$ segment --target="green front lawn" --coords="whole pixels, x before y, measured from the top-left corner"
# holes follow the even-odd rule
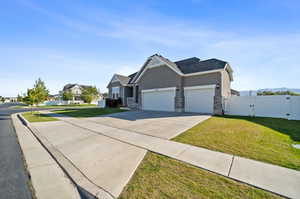
[[[67,105],[51,105],[45,106],[47,105],[43,106],[33,106],[33,108],[67,108],[65,107],[70,108],[85,107],[95,107],[98,105],[92,104],[71,104]],[[31,106],[25,105],[18,105],[16,106],[11,107],[14,108],[18,108],[16,109],[21,108],[19,109],[24,108],[31,108]]]
[[[292,147],[291,144],[300,143],[300,121],[292,121],[284,119],[268,118],[258,117],[254,118],[250,117],[225,116],[223,117],[213,117],[197,125],[173,139],[175,141],[189,144],[217,151],[219,151],[244,157],[274,164],[293,169],[300,170],[300,150]]]
[[[118,199],[169,199],[173,198],[184,199],[207,199],[211,198],[226,199],[230,198],[235,199],[245,199],[249,198],[253,199],[270,198],[280,198],[280,197],[270,193],[230,179],[195,167],[185,163],[160,155],[154,153],[148,152],[141,164],[139,166],[134,175],[124,189]]]
[[[116,113],[121,112],[127,111],[117,108],[92,108],[94,109],[88,108],[82,108],[80,109],[68,109],[52,111],[52,112],[60,114],[63,114],[72,117],[93,117],[101,115]]]
[[[82,107],[95,107],[98,105],[92,104],[71,104],[67,105],[57,105],[41,106],[37,106],[40,108],[62,108],[66,107],[71,108],[75,107],[73,108]]]
[[[25,119],[29,122],[45,122],[54,121],[58,121],[58,119],[54,118],[44,114],[39,114],[41,113],[34,111],[36,112],[27,112],[22,114]]]

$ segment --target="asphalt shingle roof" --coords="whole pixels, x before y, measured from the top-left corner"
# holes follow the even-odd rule
[[[187,59],[183,60],[182,60],[175,62],[175,63],[181,71],[182,73],[187,74],[192,73],[201,72],[219,69],[223,69],[226,66],[227,62],[221,60],[215,59],[211,59],[200,61],[200,59],[195,57]]]
[[[129,84],[134,83],[132,81],[138,72],[136,72],[128,76],[130,79],[128,83]]]
[[[215,58],[201,61],[199,58],[195,57],[190,58],[173,62],[166,58],[160,55],[156,54],[150,57],[157,56],[160,58],[170,66],[174,69],[184,74],[188,74],[192,73],[201,72],[219,69],[223,69],[226,66],[227,62],[220,60]],[[125,85],[130,84],[134,82],[133,80],[135,76],[139,76],[141,72],[143,69],[138,72],[132,74],[128,76],[118,75],[119,74],[116,75],[120,81],[122,85]],[[146,62],[146,64],[144,66],[148,64]]]
[[[65,91],[77,85],[83,88],[88,88],[93,86],[86,85],[72,84],[68,84],[64,86],[63,91]]]
[[[121,84],[123,85],[127,85],[129,82],[131,78],[129,77],[117,74],[116,75],[118,79],[119,79]]]

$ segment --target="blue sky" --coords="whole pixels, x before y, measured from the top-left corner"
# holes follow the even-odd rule
[[[174,61],[195,56],[201,59],[218,58],[229,62],[234,70],[234,81],[231,88],[242,90],[276,87],[288,87],[295,88],[300,87],[300,65],[298,60],[300,56],[300,2],[296,0],[217,0],[193,0],[187,1],[165,0],[135,0],[131,1],[113,0],[108,1],[94,0],[11,0],[1,2],[0,13],[0,59],[1,63],[0,82],[0,95],[9,96],[14,96],[33,86],[35,80],[40,77],[45,81],[52,94],[57,93],[67,83],[91,84],[97,86],[102,92],[106,90],[106,86],[114,73],[127,75],[138,70],[147,58],[153,54],[158,53]]]

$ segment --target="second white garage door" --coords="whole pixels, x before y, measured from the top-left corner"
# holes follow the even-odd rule
[[[184,91],[185,99],[185,112],[209,113],[211,114],[213,113],[214,101],[215,90],[214,86],[198,86],[196,87],[185,87]]]
[[[163,89],[158,89],[146,90],[142,90],[142,109],[145,110],[164,111],[175,111],[175,88],[165,88]]]

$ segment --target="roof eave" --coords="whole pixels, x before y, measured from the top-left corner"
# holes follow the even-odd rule
[[[194,76],[199,75],[212,73],[219,72],[223,71],[225,69],[216,69],[214,70],[210,70],[198,72],[190,73],[182,75],[184,76]]]
[[[227,69],[229,73],[230,79],[231,81],[235,80],[233,78],[233,72],[234,72],[232,68],[229,63],[226,63],[225,67],[224,68],[225,71]]]
[[[136,76],[135,76],[133,81],[131,82],[133,83],[137,83],[139,79],[140,79],[143,74],[146,69],[147,71],[147,67],[146,65],[150,59],[153,59],[151,58],[155,57],[164,64],[157,64],[159,65],[153,67],[156,67],[166,65],[172,70],[176,73],[182,76],[184,75],[177,66],[175,69],[174,66],[173,66],[166,61],[160,58],[160,56],[156,55],[152,55],[154,56],[150,56],[146,61]],[[174,64],[176,65],[175,62]]]

